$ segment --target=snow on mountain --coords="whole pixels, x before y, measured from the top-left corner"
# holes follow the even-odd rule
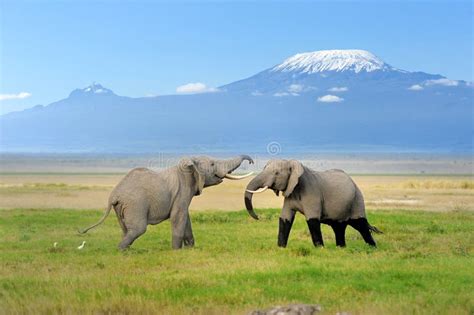
[[[100,84],[94,82],[90,85],[84,88],[74,90],[71,94],[71,96],[84,96],[97,94],[108,95],[114,95],[113,91],[104,87]]]
[[[397,70],[389,65],[373,54],[364,50],[322,50],[313,52],[299,53],[289,58],[273,68],[272,71],[291,72],[298,72],[310,74],[320,72],[331,71],[335,71],[339,72],[344,71],[352,71],[356,73],[363,71],[370,72],[378,70]]]
[[[251,94],[257,91],[263,94],[281,96],[283,92],[293,93],[289,95],[316,94],[321,96],[318,90],[331,90],[328,92],[344,92],[355,88],[359,92],[361,86],[365,86],[368,90],[374,89],[376,84],[381,89],[389,80],[391,85],[401,85],[406,89],[412,85],[429,80],[435,80],[445,78],[439,75],[433,75],[420,72],[411,72],[397,69],[388,64],[370,52],[363,50],[323,50],[296,54],[288,58],[278,65],[260,72],[248,78],[220,87],[222,91],[245,93]],[[336,88],[343,87],[342,91]]]

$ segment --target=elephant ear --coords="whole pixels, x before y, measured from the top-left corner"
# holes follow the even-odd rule
[[[299,179],[304,172],[304,169],[302,164],[298,161],[294,160],[289,160],[290,166],[290,172],[291,172],[289,177],[287,187],[284,193],[284,197],[289,197],[293,192],[299,181]]]
[[[192,173],[194,178],[196,192],[195,195],[197,196],[201,194],[204,187],[205,181],[204,175],[200,172],[197,166],[197,162],[192,159],[188,158],[185,158],[180,161],[180,167],[183,172]]]

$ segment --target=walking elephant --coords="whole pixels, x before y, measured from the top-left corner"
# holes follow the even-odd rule
[[[330,225],[335,233],[337,246],[345,247],[345,230],[348,224],[356,229],[362,236],[366,243],[372,246],[377,246],[370,232],[381,233],[378,229],[370,225],[366,218],[364,199],[361,192],[349,175],[342,171],[337,169],[320,172],[309,169],[296,160],[273,160],[268,162],[263,171],[248,184],[245,194],[245,205],[252,218],[259,219],[253,209],[252,200],[253,194],[262,192],[269,188],[279,195],[280,190],[285,197],[279,221],[278,247],[286,247],[296,210],[305,215],[314,246],[324,246],[320,225],[322,223]]]
[[[254,161],[247,155],[243,155],[227,160],[218,160],[207,157],[195,157],[182,159],[178,165],[160,172],[156,172],[146,168],[137,168],[130,171],[113,190],[109,198],[107,210],[99,222],[79,232],[84,233],[102,223],[108,215],[113,206],[123,232],[123,238],[119,245],[119,249],[126,249],[140,236],[145,233],[148,224],[155,225],[167,219],[171,219],[172,233],[172,247],[177,250],[183,246],[194,246],[194,240],[188,207],[193,197],[202,193],[203,188],[219,184],[226,178],[235,180],[244,178],[252,174],[239,176],[230,174],[246,159],[251,165]]]

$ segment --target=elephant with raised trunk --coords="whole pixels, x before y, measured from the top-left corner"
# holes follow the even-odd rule
[[[273,160],[268,162],[263,171],[248,184],[245,194],[245,204],[249,214],[255,219],[259,219],[253,209],[252,200],[253,194],[262,192],[269,188],[278,196],[281,191],[285,198],[279,221],[278,247],[286,247],[296,211],[301,213],[305,216],[314,246],[324,246],[320,225],[322,223],[330,225],[335,233],[337,246],[345,247],[345,231],[348,224],[361,234],[366,243],[372,246],[377,246],[370,232],[382,233],[377,229],[369,224],[366,217],[364,200],[361,192],[349,175],[343,171],[337,169],[320,172],[309,169],[296,160]]]
[[[109,198],[107,210],[99,222],[85,229],[80,233],[84,233],[104,222],[113,206],[123,233],[123,238],[119,245],[119,249],[126,249],[140,236],[145,233],[148,224],[155,225],[167,219],[171,219],[172,233],[172,247],[177,250],[183,246],[194,246],[194,240],[189,213],[189,206],[193,197],[201,194],[203,188],[219,184],[226,178],[234,180],[242,179],[251,175],[251,173],[239,176],[230,174],[246,160],[252,165],[253,161],[248,155],[242,155],[235,158],[226,160],[218,160],[207,157],[199,157],[183,158],[178,165],[160,172],[156,172],[146,168],[137,168],[130,171],[113,190]]]

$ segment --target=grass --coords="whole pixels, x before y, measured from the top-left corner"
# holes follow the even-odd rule
[[[356,232],[348,228],[346,249],[336,248],[333,233],[326,225],[323,229],[326,248],[313,248],[303,216],[298,215],[290,237],[288,249],[281,249],[276,246],[278,210],[259,210],[261,221],[252,221],[245,212],[209,212],[191,213],[196,241],[196,248],[177,251],[170,250],[170,226],[168,221],[150,228],[126,253],[117,251],[116,246],[120,239],[120,229],[112,213],[104,225],[84,236],[78,235],[75,231],[98,220],[103,212],[95,210],[82,211],[58,209],[43,210],[27,209],[0,210],[0,313],[121,313],[125,314],[158,313],[195,313],[200,314],[245,313],[254,309],[296,302],[320,304],[327,315],[345,311],[355,314],[472,314],[474,310],[474,275],[472,271],[472,254],[474,243],[474,212],[375,211],[369,213],[369,221],[386,233],[375,237],[379,245],[376,250],[366,246]],[[88,242],[83,250],[75,249],[84,239]],[[55,249],[51,246],[56,240],[60,245]]]
[[[474,210],[474,176],[443,176],[426,175],[394,176],[366,175],[353,177],[355,181],[362,191],[367,205],[374,209],[402,209],[440,211],[463,210]],[[114,186],[122,179],[122,175],[75,175],[68,174],[56,175],[27,175],[23,176],[9,175],[0,175],[0,208],[7,209],[23,208],[46,209],[64,208],[81,209],[100,209],[105,207],[110,193]],[[197,210],[216,210],[235,211],[236,206],[243,207],[242,193],[251,178],[238,181],[227,181],[223,184],[207,188],[203,195],[193,199],[191,208]],[[280,208],[283,202],[282,197],[277,197],[269,190],[255,198],[255,206],[259,208]]]
[[[20,184],[0,184],[0,194],[13,194],[17,193],[21,194],[28,193],[33,193],[56,192],[72,191],[93,190],[108,190],[114,187],[109,186],[87,185],[74,185],[63,183],[24,183]]]
[[[423,181],[410,181],[402,183],[403,188],[414,189],[466,189],[470,190],[474,189],[474,181],[462,180],[464,181],[456,181],[427,180]]]

